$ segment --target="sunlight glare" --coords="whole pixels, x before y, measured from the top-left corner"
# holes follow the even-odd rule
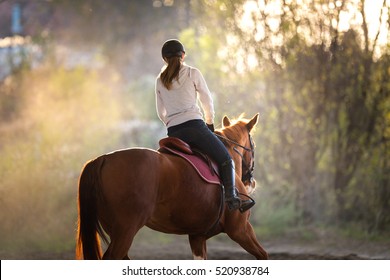
[[[263,39],[265,35],[264,28],[259,24],[262,16],[259,11],[264,10],[264,13],[268,15],[267,23],[274,32],[278,30],[280,22],[280,16],[283,11],[279,8],[283,5],[280,0],[276,0],[265,4],[265,1],[259,0],[249,0],[244,4],[244,8],[239,22],[239,26],[243,31],[250,32],[255,31],[254,37],[258,41]],[[383,46],[387,44],[387,35],[389,31],[387,24],[389,12],[390,0],[387,0],[383,14],[383,18],[380,26],[380,14],[383,3],[383,0],[366,0],[364,9],[370,38],[374,39],[379,30],[378,44]],[[354,0],[354,2],[348,4],[340,14],[340,21],[338,24],[339,31],[344,32],[351,28],[352,26],[361,25],[363,21],[362,15],[356,8],[361,0]],[[328,4],[322,7],[325,12],[331,10],[342,7],[343,2],[339,0]],[[310,1],[299,0],[294,3],[303,9],[310,4]],[[337,20],[333,18],[332,23],[333,28],[337,26]],[[305,12],[303,11],[303,15],[297,14],[295,20],[299,20],[300,16],[304,16]],[[286,4],[290,4],[294,1],[286,1]]]

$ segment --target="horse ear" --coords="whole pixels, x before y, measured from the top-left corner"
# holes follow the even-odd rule
[[[259,113],[258,113],[247,123],[246,127],[247,127],[249,131],[251,131],[253,127],[257,124],[259,115]]]
[[[231,123],[229,118],[225,115],[223,118],[223,126],[225,127],[230,126]]]

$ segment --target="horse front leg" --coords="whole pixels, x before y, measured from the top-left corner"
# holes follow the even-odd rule
[[[191,248],[194,260],[206,260],[207,258],[207,249],[206,242],[207,238],[205,236],[201,235],[189,235],[189,241]]]
[[[240,227],[231,228],[226,232],[230,238],[239,244],[240,246],[257,259],[269,259],[268,253],[264,249],[260,244],[257,239],[255,233],[251,225],[248,220],[244,226]]]

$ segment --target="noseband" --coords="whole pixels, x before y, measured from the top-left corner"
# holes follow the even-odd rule
[[[236,146],[232,149],[241,157],[242,161],[242,168],[243,166],[247,170],[245,174],[243,172],[241,180],[243,182],[249,181],[252,185],[252,183],[254,179],[253,172],[254,174],[254,143],[252,138],[249,132],[248,133],[248,134],[250,142],[250,148],[244,146],[232,140],[221,135],[216,134],[216,136],[231,143],[235,145]],[[250,153],[251,157],[249,165],[245,160],[243,154],[236,148],[239,147]]]

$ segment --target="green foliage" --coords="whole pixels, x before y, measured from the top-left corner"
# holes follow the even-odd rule
[[[278,236],[283,236],[287,234],[292,228],[296,228],[297,224],[298,214],[296,208],[293,204],[292,200],[283,205],[282,205],[277,201],[262,199],[258,200],[258,205],[254,214],[252,214],[259,218],[252,223],[256,229],[258,236],[264,239],[272,238]]]
[[[81,68],[72,70],[50,67],[45,67],[36,71],[23,73],[21,76],[11,77],[20,85],[18,93],[24,98],[18,114],[10,123],[0,123],[1,134],[0,159],[0,205],[3,210],[0,214],[1,247],[5,250],[20,246],[30,250],[36,249],[40,250],[70,248],[73,244],[76,216],[77,179],[83,163],[115,146],[118,139],[116,128],[120,110],[109,87],[100,82],[98,74]],[[7,87],[6,83],[2,88]]]
[[[351,24],[347,30],[340,29],[341,16],[347,8],[358,14],[362,12],[357,3],[350,1],[330,1],[325,7],[322,2],[303,1],[301,5],[286,2],[258,1],[251,13],[246,11],[244,2],[217,1],[219,9],[213,9],[214,1],[196,5],[203,13],[202,29],[223,41],[229,42],[225,65],[229,71],[217,81],[230,101],[228,110],[260,111],[260,133],[256,135],[258,161],[257,170],[258,181],[264,188],[265,196],[295,207],[293,212],[299,224],[326,223],[333,224],[360,223],[368,229],[382,230],[389,227],[390,206],[389,181],[388,143],[389,85],[389,47],[381,48],[382,53],[378,55],[378,41],[366,34],[368,23]],[[285,218],[288,207],[275,205],[264,211],[263,215],[273,215],[275,211]],[[256,57],[258,68],[252,68],[249,62],[251,57]],[[243,23],[240,19],[248,13],[250,21]],[[273,217],[282,223],[289,224],[279,217]],[[221,23],[222,29],[214,28],[217,22]],[[287,193],[291,203],[285,200]]]

